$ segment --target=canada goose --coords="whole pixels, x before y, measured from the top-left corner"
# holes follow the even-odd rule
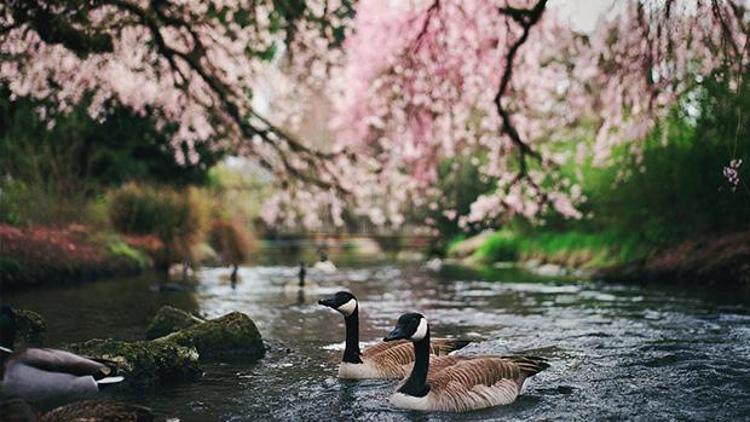
[[[543,358],[527,356],[505,356],[491,355],[469,356],[448,356],[455,362],[436,370],[430,370],[429,348],[430,340],[430,327],[425,317],[417,313],[407,313],[400,316],[395,328],[384,338],[385,342],[407,339],[414,343],[415,363],[410,375],[400,384],[389,400],[393,405],[402,408],[426,411],[449,411],[458,412],[474,410],[512,403],[518,396],[526,379],[549,367]]]
[[[120,422],[150,422],[154,420],[154,415],[150,408],[109,400],[96,400],[80,401],[61,406],[47,412],[38,414],[29,404],[20,399],[12,399],[0,403],[0,413],[7,422],[59,422],[76,421],[99,422],[115,421]]]
[[[318,253],[319,257],[319,261],[314,264],[313,268],[318,271],[328,274],[336,273],[337,268],[332,261],[330,261],[327,255],[323,250],[319,250]]]
[[[354,295],[346,291],[339,291],[333,296],[319,300],[319,304],[329,307],[344,315],[346,330],[346,336],[345,349],[338,373],[338,377],[349,379],[388,378],[402,379],[407,375],[414,360],[414,350],[408,341],[388,343],[383,342],[367,347],[364,351],[360,351],[359,344],[359,332],[358,301]],[[428,352],[440,358],[467,345],[469,341],[464,340],[442,339],[432,339]],[[442,366],[443,362],[434,362],[435,365]]]
[[[2,365],[2,396],[22,398],[42,408],[46,408],[73,400],[91,396],[98,392],[101,386],[122,382],[124,378],[120,376],[110,376],[113,369],[100,362],[61,350],[44,348],[30,348],[14,353],[12,349],[16,332],[16,314],[9,306],[3,306],[0,312],[0,361]]]

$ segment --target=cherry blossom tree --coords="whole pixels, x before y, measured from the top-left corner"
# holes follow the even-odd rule
[[[334,159],[336,154],[316,151],[286,132],[257,111],[253,101],[253,86],[264,65],[278,47],[292,37],[300,21],[309,19],[320,40],[334,39],[338,19],[321,19],[314,15],[318,2],[230,1],[64,0],[11,0],[0,5],[0,81],[7,86],[14,97],[30,97],[41,102],[37,112],[53,126],[57,114],[69,112],[75,104],[86,103],[91,117],[105,119],[111,104],[118,103],[138,113],[152,115],[161,129],[170,131],[176,160],[181,163],[200,161],[195,145],[202,142],[249,156],[273,173],[280,183],[293,178],[325,189],[338,189],[337,175],[316,164],[321,160]],[[348,14],[348,2],[342,2],[334,9],[321,11],[332,16]]]
[[[534,218],[552,209],[572,218],[581,216],[575,205],[584,199],[580,187],[560,177],[556,169],[567,160],[591,158],[602,166],[611,162],[611,152],[620,145],[629,145],[632,154],[639,155],[639,143],[662,116],[703,77],[713,73],[736,86],[748,67],[748,18],[744,5],[730,1],[692,2],[658,1],[630,1],[619,14],[601,20],[593,34],[577,34],[561,23],[547,1],[442,0],[394,3],[360,0],[353,24],[354,33],[345,40],[346,62],[340,72],[336,123],[342,143],[378,160],[385,169],[385,179],[398,172],[410,174],[417,182],[414,193],[464,225],[516,214]],[[483,175],[496,182],[495,190],[476,199],[468,215],[458,217],[431,187],[435,184],[437,163],[442,159],[471,155]],[[581,142],[574,154],[564,150],[565,142],[583,122],[595,127],[594,143]]]
[[[202,142],[252,158],[274,175],[281,189],[265,206],[264,218],[270,222],[318,227],[326,221],[342,226],[347,216],[365,216],[377,226],[398,227],[424,209],[443,209],[445,216],[465,226],[517,214],[534,219],[552,210],[574,218],[581,216],[576,205],[584,199],[580,187],[561,176],[558,167],[572,159],[609,163],[612,150],[625,144],[637,156],[639,142],[657,121],[704,76],[717,73],[735,86],[748,68],[748,19],[745,5],[729,0],[677,2],[673,0],[630,0],[621,12],[601,20],[593,34],[578,34],[562,22],[548,0],[294,0],[212,0],[208,1],[126,0],[10,0],[0,7],[0,81],[15,95],[40,100],[39,115],[50,122],[76,104],[87,103],[90,115],[104,119],[113,102],[155,116],[161,128],[169,133],[178,162],[201,160],[194,147]],[[477,199],[467,215],[458,215],[436,187],[438,164],[466,157],[495,188]],[[322,93],[328,96],[336,112],[331,123],[336,138],[321,148],[295,134],[305,97]],[[255,88],[272,65],[285,71],[273,84],[274,96],[265,114]],[[564,143],[579,127],[595,127],[594,141],[580,143],[576,151],[567,150]]]

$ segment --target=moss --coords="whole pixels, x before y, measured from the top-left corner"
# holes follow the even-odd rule
[[[145,334],[147,339],[153,339],[164,336],[173,332],[187,328],[198,323],[206,322],[204,320],[184,311],[165,304],[158,312],[147,329]]]
[[[203,373],[198,365],[198,354],[194,347],[181,346],[172,342],[158,342],[150,341],[126,342],[109,339],[94,339],[85,342],[70,345],[69,349],[77,353],[108,361],[115,366],[117,374],[123,375],[126,379],[126,386],[137,386],[158,385],[178,381],[195,380]]]
[[[16,315],[17,333],[18,339],[28,345],[38,345],[42,344],[43,336],[46,331],[46,324],[43,318],[37,313],[32,311],[20,309],[15,310]]]
[[[234,312],[215,319],[209,320],[201,324],[194,325],[153,341],[153,342],[170,343],[188,347],[194,347],[199,352],[201,359],[212,359],[253,361],[263,357],[265,350],[261,335],[254,323],[247,315],[239,312]]]

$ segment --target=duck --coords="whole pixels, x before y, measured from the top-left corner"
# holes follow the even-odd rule
[[[314,264],[312,268],[316,270],[326,274],[332,274],[336,272],[338,268],[334,264],[328,257],[326,253],[322,250],[319,250],[318,253],[319,257],[319,261]]]
[[[113,375],[114,369],[106,364],[95,360],[62,350],[46,348],[27,348],[21,351],[13,351],[17,326],[15,310],[5,304],[0,311],[0,360],[2,371],[2,396],[21,398],[41,408],[49,408],[75,400],[94,396],[104,387],[122,382],[125,377]]]
[[[409,372],[414,362],[414,351],[408,341],[394,342],[381,342],[360,350],[359,343],[359,307],[357,298],[351,293],[347,291],[339,291],[332,296],[318,300],[319,304],[333,309],[344,316],[346,331],[345,348],[338,371],[338,377],[344,379],[403,379]],[[428,354],[432,354],[433,364],[437,367],[442,367],[453,361],[444,359],[449,353],[462,348],[469,344],[470,340],[435,338],[428,345]]]
[[[382,341],[391,342],[407,340],[413,343],[415,362],[409,376],[400,383],[395,392],[390,398],[390,403],[396,407],[412,410],[429,411],[463,412],[510,404],[519,396],[526,380],[549,367],[545,359],[533,356],[512,356],[490,355],[466,356],[448,356],[453,362],[431,370],[429,354],[430,350],[430,327],[426,318],[420,313],[407,313],[400,316],[395,327]]]
[[[38,414],[28,403],[20,399],[12,399],[0,403],[0,415],[9,422],[58,422],[77,421],[100,422],[114,421],[121,422],[151,422],[156,418],[150,408],[109,400],[92,400],[80,401],[61,406],[47,412]]]

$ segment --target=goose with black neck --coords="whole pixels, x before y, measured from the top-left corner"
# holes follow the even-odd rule
[[[339,366],[338,377],[348,379],[358,379],[381,378],[401,379],[408,374],[414,361],[414,350],[408,341],[390,342],[380,342],[361,350],[359,343],[359,302],[353,294],[347,291],[339,291],[335,295],[320,300],[319,304],[332,308],[344,316],[346,332],[345,347],[342,360]],[[438,338],[427,344],[428,355],[443,357],[454,351],[467,345],[470,341],[452,339]]]
[[[549,367],[543,358],[528,356],[506,356],[492,355],[470,356],[448,356],[452,363],[433,368],[429,354],[430,336],[430,329],[428,321],[423,315],[416,313],[407,313],[400,317],[394,329],[384,338],[384,342],[408,340],[412,342],[415,356],[415,361],[411,373],[397,388],[389,400],[394,406],[407,409],[426,411],[447,411],[460,412],[510,404],[518,397],[526,379]]]

